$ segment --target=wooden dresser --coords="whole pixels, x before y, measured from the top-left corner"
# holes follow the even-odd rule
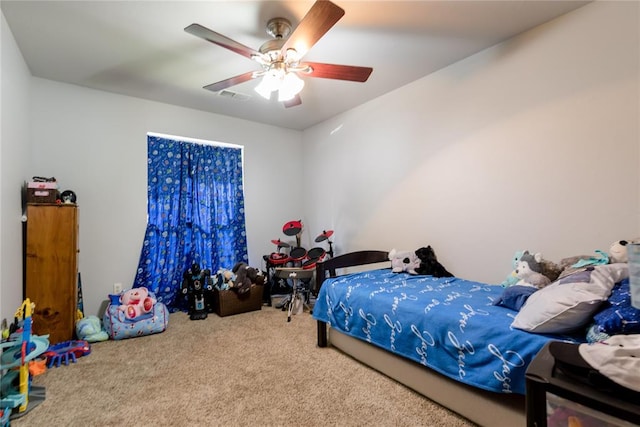
[[[77,307],[78,255],[78,206],[68,204],[57,205],[39,204],[28,204],[25,238],[25,277],[24,296],[36,304],[33,314],[33,332],[37,335],[49,335],[49,343],[53,344],[74,339]]]

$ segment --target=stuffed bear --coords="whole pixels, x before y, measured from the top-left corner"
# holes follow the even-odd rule
[[[626,240],[618,240],[620,241],[613,242],[610,247],[609,252],[609,259],[611,263],[621,263],[628,262],[627,246],[630,242]]]
[[[415,252],[405,251],[399,252],[394,248],[389,252],[388,257],[391,263],[392,272],[396,273],[405,272],[415,275],[418,274],[416,270],[420,265],[420,260]]]
[[[640,243],[640,237],[632,240],[620,240],[612,243],[609,250],[609,259],[610,263],[623,263],[628,262],[628,258],[627,245],[630,244]]]
[[[232,271],[235,275],[235,285],[233,289],[240,295],[243,295],[249,292],[251,288],[252,282],[250,275],[254,275],[253,271],[250,272],[249,270],[255,270],[243,262],[239,262],[233,267]]]
[[[446,277],[453,277],[453,274],[448,271],[442,264],[438,262],[437,257],[431,246],[423,247],[415,251],[416,256],[419,258],[420,262],[418,267],[416,270],[417,274],[424,275],[430,275],[437,278]]]
[[[139,287],[137,288],[133,288],[126,291],[121,294],[119,310],[122,310],[125,314],[126,318],[133,319],[143,314],[149,313],[153,308],[153,307],[156,302],[155,298],[150,296],[146,287]]]
[[[542,267],[540,262],[542,258],[541,254],[537,253],[533,255],[526,250],[518,262],[516,270],[516,275],[520,280],[515,284],[518,286],[532,286],[538,289],[543,288],[551,283],[550,279],[542,273]]]

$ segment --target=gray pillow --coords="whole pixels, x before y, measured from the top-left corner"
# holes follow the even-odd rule
[[[590,323],[593,315],[598,311],[602,302],[606,301],[616,283],[628,277],[628,266],[625,262],[591,267],[562,278],[531,295],[515,317],[511,327],[535,333],[567,333],[583,327]]]

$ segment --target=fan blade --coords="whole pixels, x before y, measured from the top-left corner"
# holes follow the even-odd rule
[[[295,95],[291,100],[287,101],[283,101],[283,105],[287,108],[293,107],[301,104],[302,102],[300,95],[298,94],[299,95]]]
[[[311,62],[305,62],[299,65],[302,66],[310,66],[312,71],[308,74],[302,73],[302,75],[306,75],[314,77],[361,82],[365,82],[373,71],[373,69],[369,67],[330,64]]]
[[[227,37],[198,24],[194,23],[185,28],[184,31],[225,48],[251,59],[256,55],[258,56],[262,55],[257,51]]]
[[[343,9],[329,1],[317,0],[284,44],[281,50],[282,56],[286,58],[286,53],[288,49],[294,49],[298,55],[298,59],[302,58],[308,51],[345,13]]]
[[[252,71],[246,73],[223,80],[203,87],[209,91],[217,92],[232,86],[240,84],[253,79],[254,72]]]

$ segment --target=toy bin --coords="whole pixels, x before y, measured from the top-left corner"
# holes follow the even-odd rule
[[[222,317],[237,314],[253,311],[261,310],[262,305],[263,285],[252,285],[251,290],[245,295],[238,295],[234,290],[221,290],[215,289],[213,297],[215,313]]]

